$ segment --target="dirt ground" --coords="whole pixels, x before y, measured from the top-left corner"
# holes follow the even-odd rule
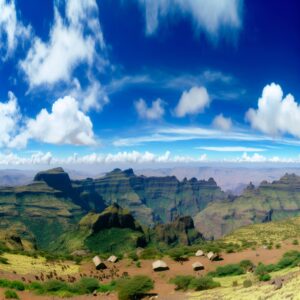
[[[141,260],[141,267],[137,267],[131,260],[125,259],[114,264],[107,263],[108,270],[102,271],[96,271],[92,262],[83,264],[80,268],[80,273],[75,276],[78,280],[82,276],[89,276],[101,278],[101,282],[109,282],[112,278],[112,273],[114,278],[116,278],[126,272],[131,276],[138,275],[146,275],[152,278],[155,282],[155,288],[152,292],[158,294],[158,299],[173,300],[186,299],[186,295],[175,291],[173,285],[169,283],[169,280],[177,275],[193,275],[200,276],[204,275],[208,272],[213,270],[218,266],[233,263],[237,263],[244,259],[248,259],[257,264],[262,261],[265,264],[276,263],[286,251],[294,249],[300,251],[300,246],[292,245],[291,243],[285,242],[280,249],[273,249],[269,250],[261,247],[255,250],[246,250],[241,252],[228,254],[223,252],[222,256],[223,260],[211,262],[205,257],[191,257],[189,260],[182,263],[176,262],[167,257],[162,259],[167,263],[169,270],[161,272],[153,272],[152,265],[153,260]],[[50,296],[38,296],[28,292],[18,292],[21,300],[52,300],[61,298]],[[68,299],[76,300],[91,299],[116,300],[118,298],[115,294],[105,295],[73,297]],[[192,270],[192,264],[197,261],[201,262],[205,266],[205,270],[196,272]],[[0,278],[21,279],[23,277],[16,274],[8,274],[0,270]],[[34,280],[34,274],[30,274],[23,276],[26,280]],[[3,295],[3,289],[0,289],[0,300],[5,299]]]

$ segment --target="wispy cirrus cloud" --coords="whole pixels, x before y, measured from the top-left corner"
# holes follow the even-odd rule
[[[222,0],[224,1],[214,0],[207,1],[205,0],[176,0],[172,1],[168,0],[153,0],[149,1],[145,0],[138,0],[144,9],[146,24],[146,33],[149,35],[154,34],[162,22],[167,19],[169,20],[181,18],[186,18],[190,19],[196,32],[202,31],[212,40],[217,40],[219,36],[226,33],[226,29],[231,30],[231,36],[233,32],[238,32],[242,25],[242,20],[243,0]]]
[[[5,60],[12,55],[18,45],[28,39],[31,35],[32,30],[30,26],[25,26],[19,18],[14,0],[8,1],[4,0],[0,0],[0,56]]]
[[[148,143],[160,143],[173,142],[197,140],[231,141],[252,142],[259,142],[261,143],[268,142],[279,145],[285,145],[298,146],[300,145],[300,141],[289,138],[279,138],[273,139],[272,137],[254,133],[248,130],[241,130],[234,128],[224,134],[223,130],[214,129],[202,127],[193,127],[188,126],[184,127],[166,127],[154,128],[147,130],[148,134],[140,135],[140,136],[116,138],[112,141],[113,145],[119,147],[123,146],[130,147],[140,145],[144,145]]]
[[[260,152],[267,151],[267,149],[261,148],[250,147],[234,146],[202,146],[194,148],[197,149],[209,151],[222,152]]]

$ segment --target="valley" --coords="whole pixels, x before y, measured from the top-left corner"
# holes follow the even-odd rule
[[[0,188],[1,217],[0,224],[0,287],[3,292],[6,287],[12,287],[22,299],[55,299],[65,295],[71,299],[94,297],[101,299],[117,299],[122,281],[139,280],[140,276],[149,278],[147,293],[159,299],[205,299],[201,289],[208,299],[234,299],[235,293],[256,287],[256,293],[269,294],[274,292],[270,278],[287,276],[286,282],[278,291],[282,292],[297,279],[298,269],[300,229],[300,179],[296,174],[286,174],[272,183],[264,181],[256,188],[250,183],[240,196],[233,196],[222,191],[212,177],[208,180],[186,179],[180,181],[175,177],[148,177],[137,175],[131,170],[116,169],[97,179],[72,180],[61,167],[37,173],[29,185]],[[152,262],[161,259],[167,264],[168,270],[160,272],[152,271]],[[208,283],[194,283],[183,289],[176,286],[178,280],[195,280],[208,280]],[[97,254],[108,268],[97,271],[91,260]],[[256,271],[262,262],[268,270],[263,281]],[[210,261],[206,256],[211,251],[219,255],[222,260]],[[286,255],[295,255],[296,264],[289,257],[289,264],[282,266],[281,262]],[[220,266],[232,271],[225,275],[214,275]],[[238,266],[244,261],[252,264],[251,271],[247,271]],[[105,260],[113,254],[119,259],[116,263],[109,263]],[[193,263],[203,264],[203,271],[193,271]],[[85,280],[93,287],[93,291],[83,288]],[[195,253],[201,248],[205,255],[196,258]],[[22,289],[14,288],[13,281],[21,282]],[[243,286],[247,280],[252,282],[250,287]],[[50,283],[58,286],[54,289],[47,287]],[[93,292],[98,296],[86,296]]]

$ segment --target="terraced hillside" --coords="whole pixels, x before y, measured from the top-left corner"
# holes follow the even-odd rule
[[[229,233],[240,227],[256,223],[267,222],[273,220],[279,220],[300,215],[300,177],[293,174],[285,174],[280,180],[269,183],[264,180],[256,189],[252,184],[247,187],[241,196],[223,201],[219,202],[214,202],[194,217],[195,225],[206,237],[212,237],[217,238]]]

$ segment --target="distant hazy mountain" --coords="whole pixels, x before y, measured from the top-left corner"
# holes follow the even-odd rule
[[[148,176],[176,176],[180,180],[186,177],[187,179],[194,177],[198,179],[206,179],[213,178],[223,191],[230,191],[237,195],[241,194],[245,187],[251,182],[257,187],[263,180],[271,181],[279,179],[284,173],[294,173],[300,175],[300,168],[294,168],[286,167],[278,168],[272,167],[264,168],[242,167],[238,167],[180,167],[165,169],[155,169],[135,170],[136,175],[137,174]]]

